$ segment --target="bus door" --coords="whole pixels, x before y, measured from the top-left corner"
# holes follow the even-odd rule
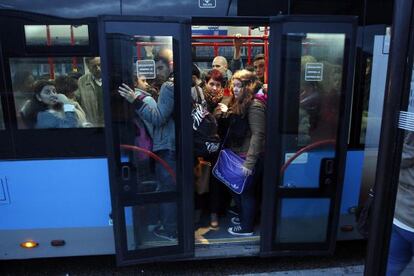
[[[114,226],[117,261],[121,265],[143,262],[191,257],[194,253],[194,238],[192,220],[192,147],[190,122],[191,104],[190,100],[191,72],[190,20],[183,18],[151,17],[100,17],[99,22],[99,33],[105,101],[105,114],[107,146],[111,187],[112,215]]]
[[[332,253],[336,242],[347,145],[348,124],[350,115],[350,104],[352,88],[355,45],[355,17],[300,16],[273,17],[270,24],[269,79],[267,112],[267,127],[261,224],[261,256],[282,255],[296,255]]]

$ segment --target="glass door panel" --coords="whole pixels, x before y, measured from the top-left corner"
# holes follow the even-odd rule
[[[285,254],[295,254],[292,252],[327,252],[333,249],[335,239],[341,196],[344,166],[346,153],[348,116],[351,96],[354,44],[354,18],[344,18],[283,17],[275,19],[271,25],[270,42],[269,75],[269,91],[268,116],[273,119],[267,121],[268,134],[265,167],[265,184],[262,221],[265,221],[261,247],[262,255]]]
[[[185,257],[192,254],[193,236],[189,234],[191,221],[183,214],[189,210],[184,201],[188,192],[191,176],[183,177],[190,171],[186,167],[191,165],[191,151],[185,145],[192,145],[188,142],[184,143],[184,139],[189,139],[191,132],[181,131],[181,127],[185,124],[186,114],[190,115],[190,101],[181,102],[183,93],[190,95],[185,88],[190,89],[190,73],[181,68],[191,68],[189,59],[181,58],[186,45],[190,46],[189,32],[189,25],[180,23],[176,20],[161,22],[154,20],[133,19],[129,21],[123,18],[121,22],[109,19],[101,21],[102,38],[104,58],[104,87],[106,95],[106,122],[110,122],[110,127],[106,129],[110,153],[110,161],[111,191],[118,260],[121,264],[134,263],[157,259]]]

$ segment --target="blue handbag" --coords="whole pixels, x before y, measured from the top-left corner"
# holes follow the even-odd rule
[[[215,177],[223,183],[234,192],[237,194],[241,194],[246,187],[250,184],[252,179],[252,175],[246,176],[243,172],[242,167],[245,160],[241,157],[229,149],[222,149],[219,154],[218,159],[214,167],[212,172]]]

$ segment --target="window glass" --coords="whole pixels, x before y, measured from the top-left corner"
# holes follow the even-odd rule
[[[276,232],[276,241],[280,243],[299,242],[305,243],[316,242],[324,242],[326,238],[328,230],[328,219],[330,204],[330,199],[326,198],[306,199],[308,198],[299,198],[297,199],[282,199],[281,204],[281,212],[278,225],[280,226]]]
[[[6,129],[5,128],[4,121],[4,117],[3,113],[2,104],[1,97],[0,100],[0,130]]]
[[[286,37],[284,53],[285,54],[284,67],[283,96],[282,147],[284,155],[282,163],[291,164],[283,171],[284,187],[295,188],[315,188],[320,186],[319,167],[324,159],[334,158],[336,153],[335,148],[338,129],[340,104],[341,104],[343,64],[345,45],[345,34],[290,33]],[[307,151],[298,156],[294,153],[306,146]]]
[[[25,25],[25,29],[26,45],[35,46],[43,46],[47,45],[52,46],[73,45],[71,46],[80,45],[89,45],[88,26],[86,25]]]
[[[10,58],[10,64],[15,108],[19,129],[42,128],[67,128],[100,127],[104,127],[103,113],[102,86],[100,64],[100,57],[61,57],[57,58],[53,57],[48,58]]]

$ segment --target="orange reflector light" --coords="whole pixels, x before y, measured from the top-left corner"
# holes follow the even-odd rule
[[[26,248],[28,249],[37,247],[40,244],[34,241],[25,241],[27,242],[22,242],[20,245],[21,247]]]

